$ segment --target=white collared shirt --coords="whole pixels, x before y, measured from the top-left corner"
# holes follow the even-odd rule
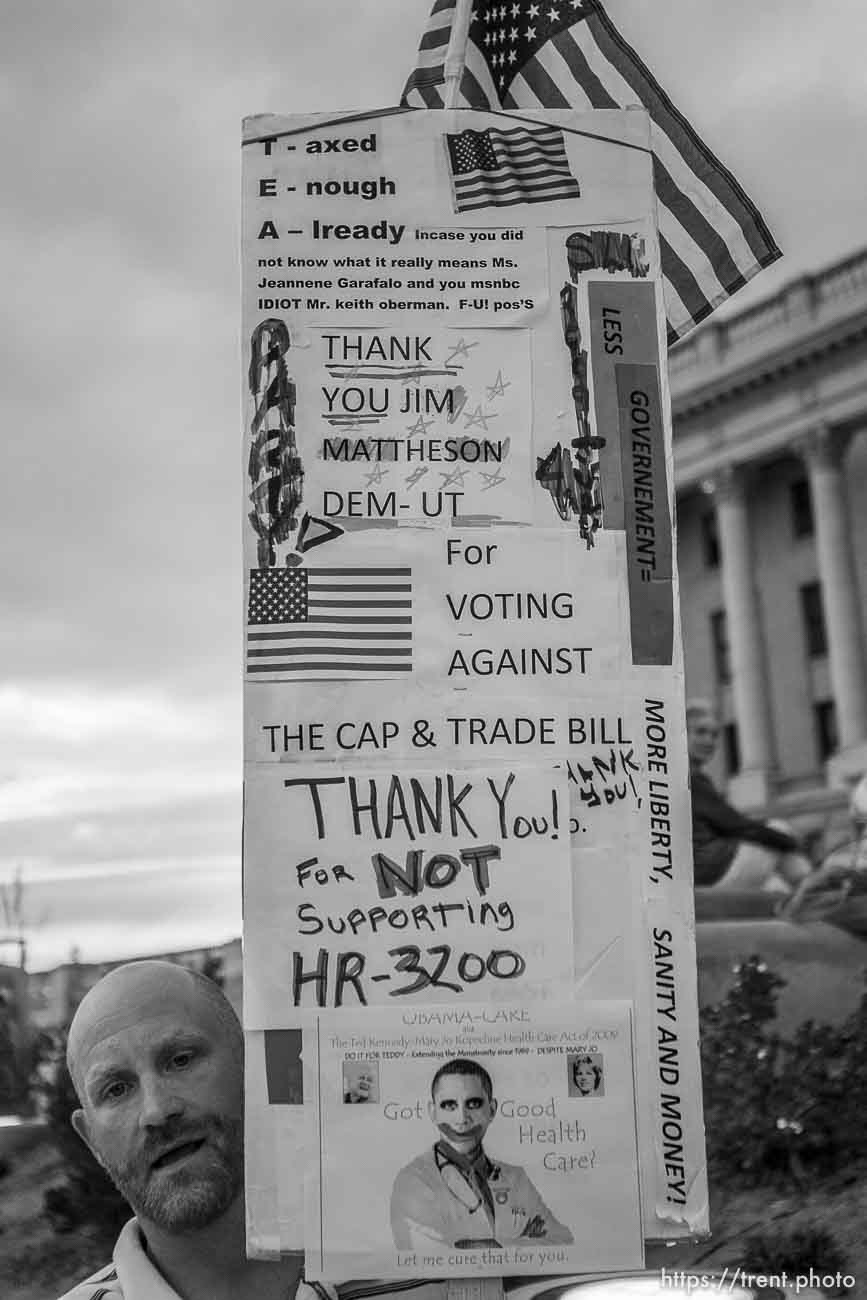
[[[122,1229],[115,1246],[112,1264],[104,1267],[63,1295],[60,1300],[183,1300],[160,1274],[145,1250],[136,1219],[131,1219]],[[348,1283],[337,1288],[320,1283],[310,1284],[301,1279],[293,1300],[381,1300],[411,1291],[411,1300],[445,1300],[447,1291],[446,1282],[368,1282]]]

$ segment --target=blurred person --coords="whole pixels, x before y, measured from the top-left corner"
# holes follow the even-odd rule
[[[534,1238],[546,1245],[573,1244],[573,1234],[554,1217],[523,1168],[491,1159],[483,1149],[484,1137],[498,1110],[490,1074],[478,1062],[457,1057],[441,1066],[433,1076],[428,1114],[441,1136],[434,1145],[398,1172],[392,1189],[391,1206],[392,1233],[398,1251],[430,1247],[431,1243],[465,1249],[496,1247],[519,1239]]]
[[[767,823],[744,816],[724,799],[704,769],[716,750],[720,726],[709,702],[694,699],[686,704],[687,735],[692,812],[694,885],[719,890],[760,891],[789,895],[811,874],[812,866],[786,822],[775,820]]]
[[[246,1258],[243,1180],[243,1036],[236,1014],[218,986],[203,976],[166,961],[139,961],[116,968],[90,989],[75,1014],[68,1036],[67,1063],[80,1103],[71,1124],[128,1201],[135,1215],[120,1232],[111,1264],[68,1292],[65,1300],[306,1300],[322,1300],[324,1289],[315,1290],[303,1280],[299,1253],[272,1261]],[[442,1300],[445,1288],[418,1283],[417,1300]],[[389,1295],[388,1283],[367,1285],[365,1295]]]
[[[820,867],[804,880],[790,901],[785,902],[782,912],[784,918],[799,922],[826,921],[862,939],[867,938],[867,774],[853,788],[849,807],[853,838],[835,849],[825,858]]]

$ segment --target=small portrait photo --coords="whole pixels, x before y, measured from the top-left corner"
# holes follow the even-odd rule
[[[360,1059],[362,1060],[347,1060],[342,1063],[343,1093],[344,1104],[378,1103],[380,1099],[379,1064],[376,1060]]]
[[[604,1068],[602,1054],[595,1053],[571,1054],[566,1057],[568,1093],[569,1097],[602,1097],[604,1093]]]

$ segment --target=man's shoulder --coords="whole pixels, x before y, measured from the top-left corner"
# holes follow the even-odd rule
[[[427,1181],[437,1172],[437,1168],[432,1147],[417,1156],[406,1165],[401,1168],[396,1177],[396,1181],[407,1178],[417,1178]]]
[[[106,1265],[62,1295],[59,1300],[122,1300],[123,1294],[122,1288],[117,1275],[115,1264]]]

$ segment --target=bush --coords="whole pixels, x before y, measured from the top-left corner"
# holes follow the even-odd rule
[[[57,1035],[43,1055],[41,1091],[45,1118],[48,1122],[53,1143],[64,1161],[64,1181],[47,1189],[44,1195],[45,1215],[56,1232],[70,1232],[86,1224],[117,1231],[131,1215],[131,1210],[95,1158],[71,1127],[71,1116],[79,1104],[65,1061],[66,1036],[64,1032]]]
[[[790,1276],[795,1275],[830,1277],[851,1275],[852,1270],[848,1259],[831,1232],[812,1223],[803,1223],[790,1229],[761,1232],[747,1237],[744,1242],[743,1269],[749,1273],[780,1275],[785,1272]],[[844,1295],[846,1290],[841,1285],[829,1292],[833,1295]]]
[[[867,1110],[867,996],[840,1027],[804,1021],[791,1039],[783,1039],[776,1029],[777,995],[785,983],[754,956],[737,968],[735,985],[720,1003],[701,1012],[701,1049],[707,1146],[710,1171],[722,1183],[759,1183],[776,1179],[802,1183],[809,1173],[828,1174],[867,1155],[867,1128],[862,1119]]]

